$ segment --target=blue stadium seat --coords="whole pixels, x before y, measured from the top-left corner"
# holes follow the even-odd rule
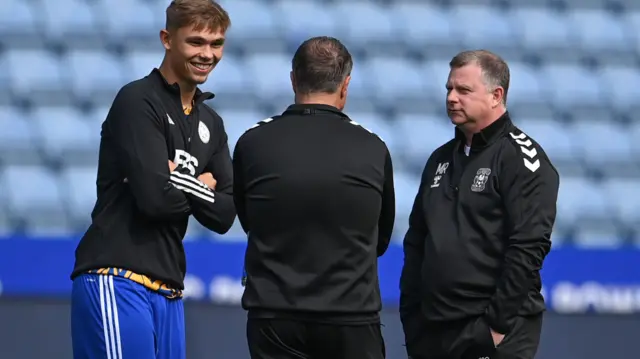
[[[125,81],[133,81],[144,77],[151,73],[153,68],[159,68],[164,57],[164,51],[148,51],[134,50],[136,51],[131,51],[125,54],[123,65]]]
[[[60,59],[53,54],[45,50],[36,49],[22,50],[10,50],[6,53],[9,70],[10,87],[20,96],[31,96],[40,91],[53,92],[64,91],[67,87],[67,79],[66,72],[61,69]]]
[[[533,103],[539,103],[545,101],[543,94],[547,91],[546,87],[543,88],[538,71],[525,63],[513,61],[509,62],[510,78],[510,83],[507,100],[509,104],[514,104],[516,105],[524,103],[530,104]]]
[[[74,109],[69,107],[38,107],[33,114],[33,118],[35,129],[34,133],[38,136],[38,141],[47,157],[56,160],[63,160],[74,152],[77,153],[97,153],[98,144],[93,141],[94,138],[86,121],[83,120],[82,115]]]
[[[403,2],[398,4],[393,5],[391,12],[394,25],[398,30],[397,41],[403,41],[412,48],[424,51],[424,44],[438,45],[455,43],[456,39],[453,35],[453,24],[451,20],[449,12],[439,7],[429,3],[409,2]]]
[[[517,42],[522,47],[533,50],[537,49],[554,48],[565,48],[570,47],[575,39],[572,35],[566,23],[566,19],[558,13],[548,9],[541,8],[516,7],[508,17],[512,22],[512,28],[519,39]]]
[[[248,79],[241,65],[240,59],[236,56],[230,54],[226,54],[213,70],[205,84],[201,85],[201,89],[204,91],[210,91],[216,94],[221,93],[239,94],[246,91],[250,79]]]
[[[295,0],[277,0],[273,6],[274,16],[278,21],[281,35],[290,41],[300,43],[310,37],[317,36],[337,36],[337,20],[329,11],[327,7],[318,2],[313,1]],[[312,13],[313,21],[308,20]]]
[[[506,46],[511,47],[516,41],[513,30],[509,21],[509,14],[492,7],[477,5],[465,5],[455,6],[452,12],[452,22],[458,25],[455,28],[457,37],[461,39],[464,46],[470,48],[486,48],[500,46]]]
[[[290,77],[291,67],[291,60],[283,54],[252,54],[247,56],[245,64],[247,75],[253,80],[252,89],[256,94],[265,99],[280,97],[284,96],[293,97]]]
[[[153,40],[158,41],[158,32],[156,15],[147,2],[140,0],[129,0],[119,3],[117,7],[109,0],[96,0],[95,10],[99,14],[98,19],[99,24],[105,31],[110,40],[116,43],[128,42],[132,40]]]
[[[8,166],[4,171],[0,180],[3,188],[12,188],[8,195],[7,210],[25,223],[27,234],[36,235],[47,235],[68,234],[71,229],[68,222],[63,204],[64,196],[59,187],[59,181],[55,174],[40,166]]]
[[[424,96],[423,77],[421,73],[421,68],[415,63],[401,57],[374,57],[368,61],[364,67],[366,81],[374,96],[380,101],[394,101],[400,98],[406,97],[420,99]],[[391,73],[393,77],[393,81],[389,81]]]
[[[639,107],[638,100],[640,97],[640,89],[635,85],[640,83],[640,72],[638,68],[624,67],[605,66],[600,69],[600,87],[606,89],[605,94],[608,98],[608,102],[616,109],[624,111]]]
[[[438,117],[427,115],[399,115],[396,120],[397,135],[401,142],[404,154],[411,163],[418,167],[422,168],[434,150],[443,145],[454,137],[454,128],[445,116]]]
[[[10,218],[9,213],[0,206],[0,240],[7,238],[13,234],[15,230],[14,227],[14,221]],[[0,196],[0,200],[2,199]]]
[[[562,123],[551,119],[531,118],[517,118],[515,123],[520,129],[531,137],[540,144],[551,160],[552,162],[559,161],[575,161],[579,154],[575,139],[577,137]]]
[[[72,220],[76,223],[86,226],[91,220],[91,214],[97,198],[97,191],[96,187],[97,169],[94,167],[81,167],[73,166],[64,168],[60,176],[61,184],[61,189],[63,192],[66,208]]]
[[[370,98],[370,88],[368,84],[369,79],[368,77],[368,73],[366,70],[366,58],[361,58],[354,56],[353,59],[354,65],[351,74],[351,78],[348,89],[348,93],[351,98]]]
[[[547,84],[545,93],[548,95],[547,99],[553,105],[560,109],[572,110],[576,105],[593,105],[602,104],[604,100],[601,89],[598,84],[596,74],[579,65],[555,64],[548,64],[543,68],[540,79]]]
[[[589,121],[580,119],[571,126],[570,132],[574,140],[580,147],[581,154],[583,159],[594,166],[606,171],[608,165],[632,163],[635,159],[632,153],[633,142],[635,139],[630,137],[625,128],[612,121]]]
[[[383,7],[372,2],[357,1],[341,2],[337,2],[332,7],[333,12],[332,16],[338,20],[337,24],[340,30],[341,35],[348,44],[357,44],[361,46],[366,46],[371,43],[391,42],[396,41],[397,35],[387,8]]]
[[[394,228],[394,240],[400,242],[401,242],[409,226],[409,216],[413,206],[414,201],[420,185],[420,178],[414,174],[403,171],[394,167],[394,178],[396,205],[396,218]]]
[[[447,84],[450,69],[448,60],[433,60],[425,63],[424,68],[424,73],[425,85],[428,89],[428,94],[429,98],[438,99],[444,103],[446,98],[446,82]]]
[[[587,223],[591,221],[601,221],[611,219],[613,215],[614,205],[609,198],[605,196],[600,183],[581,177],[562,177],[560,183],[560,188],[558,197],[557,214],[557,220],[560,225],[575,225]]]
[[[76,37],[99,36],[101,30],[97,22],[96,14],[88,1],[80,0],[61,0],[56,2],[48,1],[43,1],[38,4],[38,13],[42,16],[43,26],[43,34],[49,39],[55,41],[66,41],[70,37]],[[113,6],[111,7],[120,10],[120,6]],[[120,14],[127,14],[123,12]]]
[[[228,146],[232,154],[237,140],[250,128],[259,122],[269,117],[264,114],[256,111],[240,111],[222,110],[218,113],[223,119],[228,137]]]
[[[567,18],[570,28],[575,37],[578,41],[579,46],[586,50],[599,51],[614,50],[623,49],[628,46],[628,40],[625,35],[621,20],[611,13],[597,9],[575,9],[570,12]]]
[[[630,124],[627,130],[631,138],[636,139],[640,138],[640,121],[636,120]],[[635,158],[640,158],[640,146],[632,146],[632,150]]]
[[[248,39],[275,38],[278,33],[277,28],[279,20],[274,17],[273,8],[262,1],[252,0],[225,0],[220,2],[222,6],[226,9],[232,21],[232,25],[227,34],[231,41],[237,41],[241,42]]]
[[[4,36],[13,35],[32,36],[38,33],[38,21],[35,10],[30,2],[22,0],[3,0],[3,11],[0,11],[0,33]],[[5,41],[4,39],[0,39],[0,42]]]
[[[385,142],[392,155],[401,152],[397,150],[398,143],[397,132],[393,129],[393,124],[388,122],[379,114],[372,112],[354,112],[349,113],[350,118],[355,122],[359,124],[366,129],[372,132]]]
[[[630,46],[630,50],[635,50],[636,52],[640,52],[640,11],[636,10],[634,11],[629,11],[624,14],[622,20],[624,24],[624,28],[628,37],[630,38],[632,46]]]
[[[613,223],[597,224],[583,223],[577,227],[574,236],[574,241],[576,246],[583,249],[616,249],[625,244],[620,232],[618,228]]]
[[[610,178],[605,182],[604,187],[605,194],[608,199],[614,203],[614,208],[619,219],[624,223],[630,226],[640,223],[640,193],[640,185],[637,178]]]
[[[34,132],[29,122],[25,113],[12,107],[2,106],[0,109],[0,140],[0,163],[11,164],[19,164],[39,162],[40,157],[35,145]]]
[[[73,50],[66,55],[65,60],[65,65],[69,67],[71,88],[77,98],[89,100],[99,93],[106,92],[115,94],[125,83],[122,66],[120,60],[115,58],[111,53],[104,51],[78,50]]]

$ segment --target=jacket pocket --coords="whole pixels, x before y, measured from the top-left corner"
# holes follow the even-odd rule
[[[450,347],[449,352],[452,357],[465,359],[469,358],[474,359],[485,357],[490,357],[495,353],[496,349],[491,334],[489,326],[485,319],[482,317],[477,317],[469,322],[460,332]]]

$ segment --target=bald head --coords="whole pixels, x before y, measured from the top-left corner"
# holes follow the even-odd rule
[[[332,37],[315,37],[305,41],[297,50],[292,61],[292,74],[295,81],[295,85],[296,93],[301,95],[320,94],[333,94],[337,92],[346,79],[350,75],[353,65],[353,60],[347,48],[338,40]]]

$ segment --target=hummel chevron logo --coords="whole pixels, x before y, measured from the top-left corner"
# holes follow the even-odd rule
[[[536,158],[537,154],[537,150],[533,147],[533,142],[529,139],[525,133],[521,133],[518,135],[513,134],[515,133],[510,133],[511,137],[515,140],[516,143],[520,145],[520,148],[523,154],[527,156],[531,159],[523,158],[523,161],[526,168],[533,172],[537,171],[540,167],[540,161]]]

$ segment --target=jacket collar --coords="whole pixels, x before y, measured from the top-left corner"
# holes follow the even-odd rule
[[[510,117],[508,112],[505,112],[502,116],[479,132],[473,135],[471,147],[472,149],[485,147],[494,142],[504,134],[505,130],[509,128],[512,124]],[[463,144],[466,143],[466,138],[463,132],[456,127],[455,130],[455,137],[457,141],[461,141]]]
[[[158,68],[154,68],[148,76],[148,77],[154,81],[154,83],[163,88],[172,95],[180,97],[180,89],[177,83],[170,84],[164,77],[161,73]],[[194,105],[197,105],[207,100],[214,98],[214,94],[210,92],[203,92],[197,87],[194,98]]]

